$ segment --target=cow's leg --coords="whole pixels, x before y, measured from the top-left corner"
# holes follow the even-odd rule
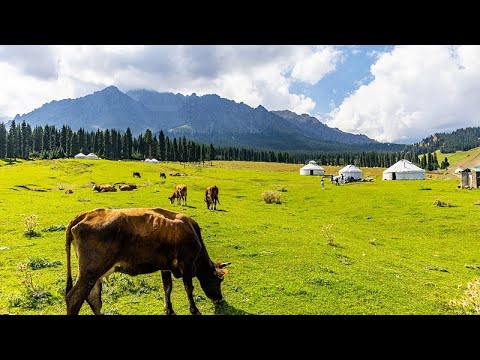
[[[93,278],[90,276],[86,277],[81,275],[79,275],[75,284],[66,296],[67,315],[76,315],[80,312],[81,307],[93,288],[95,284],[97,279]]]
[[[172,306],[171,299],[172,283],[171,272],[169,271],[161,271],[164,291],[165,296],[164,305],[164,310],[166,315],[175,315],[175,313]]]
[[[90,293],[87,298],[87,301],[95,315],[101,315],[102,300],[101,298],[102,284],[102,280],[98,279]]]
[[[194,290],[192,279],[192,273],[190,269],[184,269],[183,274],[183,280],[184,286],[186,291],[190,306],[190,313],[193,315],[202,315],[196,306],[193,296],[193,288]]]

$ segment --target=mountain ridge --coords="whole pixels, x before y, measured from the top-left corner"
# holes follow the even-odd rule
[[[333,147],[337,149],[355,147],[384,147],[385,145],[363,135],[351,134],[328,126],[312,116],[305,114],[300,115],[288,110],[270,111],[261,105],[254,108],[241,102],[223,98],[216,94],[209,94],[198,96],[194,93],[187,95],[141,89],[130,90],[124,93],[113,85],[79,98],[73,99],[54,100],[26,114],[21,115],[17,114],[14,119],[17,123],[24,120],[32,126],[45,124],[60,126],[67,123],[74,131],[83,128],[88,131],[99,129],[114,128],[124,132],[128,126],[135,135],[149,129],[156,134],[162,129],[166,135],[172,137],[187,136],[193,140],[214,143],[220,143],[226,146],[244,146],[277,150],[315,150]],[[395,147],[404,146],[400,144],[391,144]]]

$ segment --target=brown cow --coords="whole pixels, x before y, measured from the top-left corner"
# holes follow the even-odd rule
[[[93,190],[95,190],[99,192],[116,192],[117,190],[115,187],[115,185],[111,185],[107,184],[108,185],[93,185],[92,191]]]
[[[205,193],[205,197],[204,201],[207,205],[207,209],[210,209],[211,204],[212,205],[212,209],[216,211],[216,206],[217,202],[220,204],[218,197],[218,193],[219,191],[217,186],[216,185],[212,185],[212,186],[207,187]]]
[[[174,189],[174,191],[171,197],[167,197],[169,198],[171,204],[173,204],[174,200],[177,199],[177,204],[179,205],[186,206],[187,196],[187,185],[183,184],[178,184]]]
[[[166,179],[166,174],[163,172],[160,173],[160,178],[162,178]]]
[[[122,184],[124,185],[120,185],[119,189],[121,190],[119,191],[131,191],[135,189],[137,189],[137,185],[133,184]]]
[[[175,314],[171,302],[172,281],[171,274],[176,278],[182,278],[190,305],[190,314],[201,314],[194,302],[192,277],[197,277],[204,292],[216,305],[222,303],[221,283],[227,271],[222,268],[231,263],[215,263],[210,259],[203,241],[198,223],[184,214],[157,208],[132,208],[128,209],[96,209],[79,214],[66,227],[66,259],[67,263],[66,300],[67,314],[77,315],[86,299],[94,314],[100,314],[102,303],[101,294],[103,278],[116,271],[134,276],[161,270],[165,295],[164,310],[167,315]],[[76,283],[73,285],[71,270],[71,246],[72,242],[78,259],[78,271]]]
[[[65,194],[72,194],[73,192],[74,191],[70,189],[66,189],[68,190],[65,190]]]

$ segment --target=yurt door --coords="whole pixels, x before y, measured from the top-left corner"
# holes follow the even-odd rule
[[[314,171],[312,170],[310,170],[310,175],[313,175],[314,173]]]
[[[396,180],[396,174],[394,171],[392,174],[392,180]]]

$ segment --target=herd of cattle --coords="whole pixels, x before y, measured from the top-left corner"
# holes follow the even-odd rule
[[[133,184],[118,183],[114,183],[113,185],[108,184],[100,185],[94,184],[92,188],[93,191],[102,192],[116,192],[117,190],[116,186],[119,185],[118,189],[121,191],[130,191],[137,189],[137,185]],[[218,197],[219,191],[217,185],[212,185],[207,187],[205,191],[205,197],[204,201],[208,210],[212,206],[212,210],[216,210],[217,203],[220,204]],[[177,204],[183,206],[187,206],[187,185],[183,184],[179,184],[175,186],[172,196],[168,197],[172,205],[177,198]],[[133,172],[133,177],[137,178],[141,178],[141,174],[138,172]],[[161,172],[159,177],[166,179],[166,173]],[[187,174],[176,173],[171,176],[186,176]],[[65,191],[66,194],[70,194],[74,192],[70,189]]]

